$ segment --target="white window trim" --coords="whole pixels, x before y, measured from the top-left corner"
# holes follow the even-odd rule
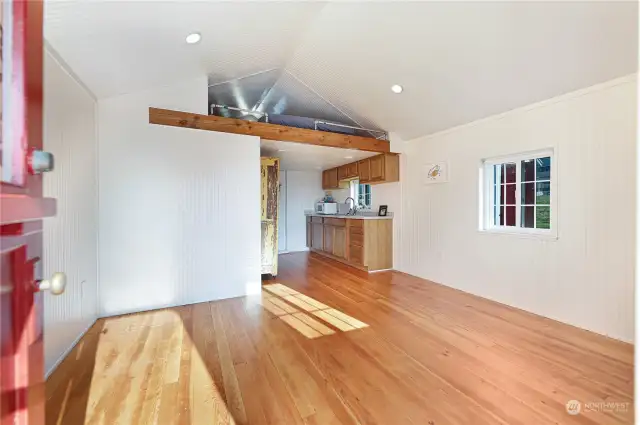
[[[557,156],[552,148],[490,158],[481,161],[479,172],[479,232],[547,239],[557,239],[558,235],[557,202],[558,189]],[[519,226],[521,219],[521,205],[517,202],[521,200],[521,160],[540,158],[547,156],[551,157],[550,198],[550,229],[524,228]],[[501,226],[492,224],[493,207],[495,194],[493,189],[493,166],[507,162],[512,162],[516,164],[516,222],[518,226]]]
[[[358,205],[360,189],[359,190],[360,184],[359,179],[355,179],[350,181],[350,195],[355,201],[356,205]],[[369,205],[364,207],[364,210],[368,210],[367,211],[371,210],[372,206],[373,205]],[[371,199],[371,203],[372,203],[372,199]]]

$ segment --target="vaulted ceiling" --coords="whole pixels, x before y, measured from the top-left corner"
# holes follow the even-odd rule
[[[313,102],[328,113],[336,112],[364,126],[382,128],[408,139],[455,126],[637,71],[637,2],[387,2],[329,3],[313,2],[79,1],[47,1],[45,11],[45,38],[77,75],[99,98],[140,90],[206,74],[213,85],[255,74],[262,75],[289,97],[289,104],[304,106]],[[187,46],[184,36],[195,31],[202,33],[202,43]],[[389,89],[392,84],[401,84],[405,91],[398,96]]]

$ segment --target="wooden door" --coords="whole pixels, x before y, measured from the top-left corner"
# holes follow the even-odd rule
[[[384,163],[385,155],[379,155],[369,159],[370,163],[370,180],[373,181],[380,180],[384,180]]]
[[[358,162],[358,172],[360,183],[365,183],[369,181],[370,181],[370,162],[369,158],[364,160]]]
[[[279,204],[278,200],[279,196],[279,159],[263,157],[261,160],[261,238],[262,242],[261,251],[261,274],[277,275],[278,265],[278,208]]]
[[[42,219],[55,215],[55,199],[42,198],[42,172],[52,170],[54,158],[43,151],[42,123],[43,5],[41,1],[4,1],[0,13],[2,26],[2,90],[2,135],[0,141],[1,174],[0,179],[0,425],[44,425],[44,367],[42,289],[50,289],[55,294],[63,292],[65,283],[64,274],[58,274],[50,281],[41,281],[42,257]]]
[[[323,250],[323,239],[324,237],[323,232],[323,228],[324,228],[323,224],[317,223],[312,223],[312,237],[311,239],[312,247],[317,250]]]
[[[346,228],[342,227],[336,226],[333,233],[333,255],[334,255],[340,258],[346,258]]]

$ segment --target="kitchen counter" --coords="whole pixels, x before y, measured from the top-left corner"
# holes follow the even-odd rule
[[[310,211],[305,211],[305,216],[312,216],[330,218],[358,219],[363,220],[388,220],[393,219],[393,213],[390,213],[386,216],[378,216],[377,213],[373,213],[370,215],[363,215],[359,214],[355,215],[333,214],[321,214]]]

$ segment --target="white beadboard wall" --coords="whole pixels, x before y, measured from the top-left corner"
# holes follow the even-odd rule
[[[148,123],[148,107],[153,106],[207,114],[207,78],[203,76],[166,87],[99,100],[99,165],[100,169],[99,246],[100,277],[99,292],[99,315],[107,316],[239,296],[260,292],[260,153],[258,137],[152,125]]]
[[[44,195],[57,198],[58,208],[56,217],[45,219],[43,236],[44,250],[43,275],[46,277],[57,271],[65,272],[68,280],[66,291],[61,297],[44,293],[45,369],[48,375],[63,358],[79,338],[94,322],[97,316],[97,186],[96,103],[92,95],[83,88],[67,71],[52,52],[46,49],[44,63],[44,148],[55,155],[55,170],[44,175]]]
[[[629,76],[427,137],[407,142],[402,181],[402,244],[396,267],[402,271],[625,341],[634,341],[634,293],[635,165],[637,100],[636,76]],[[557,169],[558,195],[558,239],[553,240],[479,232],[479,167],[483,158],[528,151],[554,147]],[[449,183],[423,185],[423,165],[435,161],[449,161]]]

